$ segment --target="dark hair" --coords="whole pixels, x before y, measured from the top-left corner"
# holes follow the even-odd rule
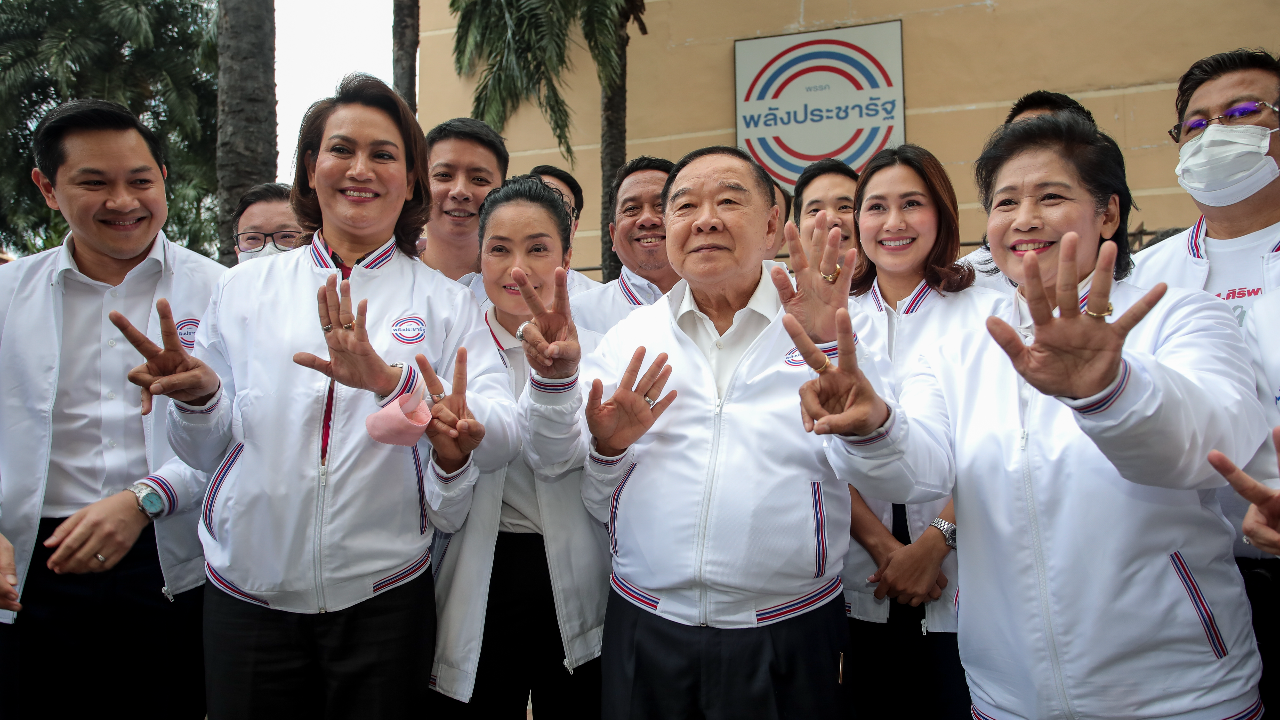
[[[673,167],[663,188],[661,197],[664,208],[666,207],[673,184],[680,172],[692,162],[700,158],[715,155],[723,155],[736,158],[748,164],[756,178],[758,188],[768,201],[768,208],[777,205],[772,190],[773,185],[769,175],[765,169],[757,163],[745,152],[739,148],[730,146],[708,146],[690,152],[677,161]]]
[[[610,218],[616,218],[618,206],[618,194],[623,183],[630,175],[643,171],[654,170],[670,175],[674,165],[672,161],[662,158],[642,155],[634,158],[624,164],[616,172],[610,190]]]
[[[838,174],[849,178],[857,184],[860,175],[852,168],[837,158],[826,158],[810,164],[803,170],[796,181],[795,194],[794,222],[799,225],[804,201],[803,197],[808,185],[822,175],[831,174]]]
[[[482,249],[486,227],[493,213],[502,206],[514,202],[528,202],[539,206],[548,212],[556,224],[560,237],[563,252],[568,253],[570,246],[571,219],[560,196],[545,184],[537,174],[532,173],[512,177],[503,184],[486,195],[479,208],[479,236]]]
[[[443,140],[454,139],[466,140],[480,145],[491,151],[497,159],[501,179],[505,181],[509,164],[509,155],[503,137],[481,120],[463,117],[445,121],[432,128],[425,136],[426,150],[428,155],[435,144]]]
[[[416,242],[429,217],[431,200],[427,177],[427,152],[416,117],[401,96],[379,79],[366,74],[356,73],[345,76],[339,84],[335,95],[313,103],[304,117],[300,129],[295,161],[295,178],[290,197],[291,205],[301,227],[312,234],[322,226],[323,220],[317,193],[309,184],[306,160],[316,156],[322,144],[325,125],[334,111],[341,106],[357,104],[383,111],[397,125],[405,145],[404,151],[408,175],[414,181],[412,194],[404,203],[394,229],[397,248],[416,259]]]
[[[550,176],[565,184],[570,189],[575,210],[582,212],[584,199],[582,188],[576,179],[568,172],[555,166],[545,165],[539,165],[530,170],[529,174],[537,176]]]
[[[290,202],[291,185],[283,183],[263,183],[250,188],[240,199],[233,213],[231,227],[233,234],[238,232],[240,219],[251,206],[263,202]]]
[[[773,182],[773,187],[781,193],[784,207],[780,217],[780,226],[785,223],[790,216],[792,212],[794,200],[794,195],[786,189],[774,177]]]
[[[154,131],[143,123],[123,105],[96,99],[78,99],[61,103],[45,114],[35,128],[33,136],[33,153],[36,166],[51,184],[56,184],[56,173],[67,160],[63,140],[68,133],[79,130],[134,130],[141,135],[158,167],[163,169],[165,165],[161,143]]]
[[[1115,141],[1092,124],[1071,113],[1054,113],[998,127],[988,140],[975,165],[975,176],[981,202],[985,211],[990,214],[997,176],[1004,164],[1023,152],[1040,149],[1053,149],[1071,165],[1084,186],[1094,198],[1097,212],[1104,212],[1112,195],[1118,196],[1120,220],[1117,230],[1108,240],[1116,243],[1118,253],[1113,277],[1118,280],[1127,277],[1134,268],[1127,231],[1128,219],[1134,204],[1126,179],[1123,153]]]
[[[1050,112],[1060,112],[1064,111],[1074,113],[1086,120],[1091,124],[1096,124],[1095,120],[1091,113],[1076,100],[1065,94],[1044,90],[1037,90],[1026,94],[1017,100],[1011,108],[1003,124],[1009,124],[1019,115],[1027,111],[1042,110]]]
[[[1277,79],[1277,96],[1280,96],[1280,59],[1261,48],[1252,49],[1241,48],[1232,51],[1215,54],[1196,61],[1179,79],[1175,103],[1178,121],[1183,121],[1193,93],[1205,83],[1232,72],[1253,69],[1259,69],[1272,73]]]
[[[854,198],[856,217],[860,217],[862,204],[868,182],[880,171],[898,165],[909,167],[919,176],[926,186],[938,216],[937,235],[924,267],[924,279],[928,286],[942,292],[960,292],[974,283],[974,271],[968,264],[958,263],[960,240],[957,197],[944,167],[932,153],[917,145],[905,144],[894,148],[882,149],[865,166],[858,183]],[[858,252],[851,285],[851,294],[861,296],[870,290],[876,279],[876,268],[865,252]],[[860,242],[858,223],[854,223],[854,236]]]

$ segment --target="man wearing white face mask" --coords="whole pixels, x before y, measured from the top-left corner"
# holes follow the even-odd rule
[[[1178,183],[1188,191],[1203,215],[1190,229],[1136,255],[1132,283],[1146,289],[1164,281],[1173,287],[1201,289],[1226,301],[1242,327],[1259,296],[1280,289],[1280,138],[1277,108],[1280,104],[1280,59],[1264,51],[1241,49],[1200,59],[1180,78],[1176,102],[1179,122],[1169,133],[1179,145]],[[1252,605],[1255,634],[1263,660],[1262,699],[1266,706],[1280,705],[1280,695],[1271,690],[1280,662],[1280,626],[1273,618],[1276,593],[1280,592],[1280,559],[1247,544],[1240,530],[1249,503],[1226,487],[1218,492],[1223,511],[1236,527],[1235,555]],[[1251,472],[1264,473],[1273,488],[1276,468],[1269,442],[1265,442],[1251,465]],[[1264,382],[1261,401],[1275,402]],[[1253,323],[1271,323],[1276,319],[1256,316]]]
[[[291,186],[283,183],[264,183],[253,187],[242,196],[233,215],[232,225],[236,242],[238,263],[279,254],[295,248],[300,245],[305,234],[298,222],[290,203]]]

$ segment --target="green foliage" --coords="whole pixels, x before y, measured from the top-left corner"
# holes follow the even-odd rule
[[[638,5],[643,12],[643,1],[631,0],[450,0],[450,10],[458,17],[454,49],[455,69],[463,78],[481,72],[473,100],[472,115],[500,131],[523,102],[534,101],[550,125],[565,158],[575,160],[569,138],[571,123],[569,108],[561,93],[564,73],[569,70],[568,47],[571,28],[577,23],[594,61],[602,88],[613,88],[621,79],[619,23],[633,17],[628,8]]]
[[[61,101],[76,98],[99,98],[124,104],[155,129],[165,144],[169,214],[165,230],[170,239],[216,258],[217,253],[215,152],[217,101],[217,56],[214,0],[3,0],[0,4],[0,244],[23,255],[58,245],[68,229],[57,211],[49,210],[31,179],[31,135],[41,116]]]

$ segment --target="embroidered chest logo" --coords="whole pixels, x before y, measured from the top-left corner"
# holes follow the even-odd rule
[[[785,356],[784,361],[786,365],[796,367],[806,366],[806,362],[798,349],[793,347]],[[833,361],[837,360],[838,356],[838,347],[822,348],[822,352]],[[855,335],[855,347],[857,343],[857,339]]]
[[[176,328],[179,340],[185,349],[190,350],[194,348],[195,344],[195,336],[199,326],[199,320],[194,318],[188,318],[180,321],[176,323]]]
[[[426,324],[422,318],[415,316],[406,316],[395,321],[392,325],[392,334],[395,339],[403,344],[410,345],[421,342],[426,337]]]

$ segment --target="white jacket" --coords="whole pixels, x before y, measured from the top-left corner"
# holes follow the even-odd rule
[[[1007,296],[1011,296],[1017,291],[1017,287],[1001,272],[995,264],[989,247],[980,247],[960,258],[959,262],[973,267],[975,272],[975,286],[999,292]]]
[[[63,272],[71,267],[69,248],[65,245],[0,266],[0,429],[0,532],[14,545],[20,594],[36,541],[52,447],[51,414],[56,394],[62,341],[62,296]],[[144,481],[153,486],[165,501],[165,514],[155,520],[158,554],[168,596],[199,586],[203,581],[202,551],[196,532],[198,513],[194,511],[204,493],[207,477],[176,459],[166,438],[164,421],[168,398],[156,397],[153,412],[142,419],[150,476]],[[224,266],[174,244],[160,233],[155,241],[162,244],[163,268],[144,332],[155,344],[161,344],[159,319],[154,307],[156,299],[168,298],[175,318],[186,333],[203,313]],[[13,622],[14,613],[0,610],[0,622]]]
[[[850,300],[861,312],[852,313],[857,334],[863,346],[875,350],[872,356],[882,363],[877,369],[879,377],[886,381],[886,390],[890,397],[896,396],[897,387],[921,354],[938,345],[948,334],[964,329],[982,329],[987,317],[1000,313],[1009,301],[1007,294],[979,287],[972,287],[962,292],[945,294],[937,291],[922,282],[907,300],[895,320],[893,331],[893,357],[889,352],[889,324],[884,301],[876,284],[866,293]],[[877,600],[874,596],[876,586],[865,581],[878,568],[867,552],[853,552],[862,548],[853,540],[843,573],[846,600],[850,617],[876,622],[887,622],[893,598]],[[941,570],[950,582],[940,599],[926,604],[925,631],[957,632],[956,603],[960,591],[956,552],[952,551],[944,558]],[[951,500],[948,495],[934,500],[906,506],[909,535],[913,541],[919,538]],[[864,501],[888,528],[892,528],[892,503],[865,496]]]
[[[524,451],[531,466],[552,474],[585,462],[582,497],[590,513],[609,527],[613,588],[636,606],[681,624],[733,628],[754,627],[797,616],[840,595],[840,572],[850,544],[848,483],[837,479],[822,453],[822,439],[803,431],[797,394],[799,386],[815,376],[799,355],[781,323],[783,308],[740,359],[722,400],[706,358],[679,326],[673,312],[686,294],[683,280],[661,302],[637,309],[608,332],[595,352],[585,356],[578,376],[563,382],[534,377],[519,404],[529,424],[530,442]],[[652,428],[620,457],[607,459],[590,452],[583,405],[593,379],[600,379],[609,398],[637,346],[647,347],[646,364],[666,352],[673,372],[664,392],[678,390],[677,398]],[[834,343],[823,346],[830,356],[836,355]]]
[[[480,658],[495,547],[499,530],[504,484],[509,472],[531,474],[538,481],[535,486],[555,608],[564,650],[564,666],[570,671],[600,655],[610,570],[607,536],[603,525],[588,515],[582,501],[582,465],[554,476],[533,471],[521,456],[497,472],[482,474],[477,482],[471,509],[464,525],[437,554],[436,594],[438,622],[432,685],[439,692],[467,703],[471,699]],[[579,340],[585,353],[595,349],[601,336],[579,328]],[[520,393],[528,378],[523,371],[518,378],[508,361],[512,393]],[[524,352],[519,345],[505,348],[498,347],[509,359]]]
[[[1071,403],[1040,394],[1023,381],[984,328],[955,335],[921,361],[903,383],[887,427],[866,438],[830,438],[826,456],[862,493],[898,502],[929,500],[953,491],[959,531],[960,649],[978,718],[1254,718],[1260,667],[1243,584],[1231,553],[1232,530],[1218,507],[1215,489],[1226,484],[1205,459],[1215,447],[1239,463],[1252,455],[1266,432],[1237,323],[1222,302],[1198,292],[1172,290],[1126,338],[1121,376],[1099,396]],[[1126,282],[1117,282],[1110,297],[1118,317],[1144,294]],[[1015,305],[1007,318],[1017,327]]]
[[[309,247],[231,268],[222,278],[196,335],[195,355],[217,371],[223,386],[206,408],[170,407],[169,436],[176,453],[194,467],[212,473],[199,527],[211,581],[244,601],[291,612],[312,613],[344,609],[416,577],[428,566],[433,527],[455,531],[466,517],[477,472],[501,467],[519,451],[516,419],[503,365],[469,291],[386,243],[351,270],[352,297],[367,300],[369,341],[385,361],[406,363],[400,386],[385,402],[411,390],[418,374],[413,355],[424,354],[448,389],[458,346],[468,348],[468,406],[487,432],[468,464],[451,476],[438,468],[426,435],[413,447],[378,444],[367,435],[365,418],[380,408],[375,394],[334,383],[332,419],[326,466],[320,463],[321,432],[330,379],[291,360],[296,351],[329,357],[315,309],[316,290],[336,271],[319,237]]]
[[[619,277],[611,282],[581,291],[576,295],[571,295],[571,305],[574,322],[578,327],[604,334],[636,308],[655,303],[663,294],[657,286],[625,267]]]
[[[1204,290],[1209,271],[1209,262],[1204,247],[1204,234],[1205,222],[1202,216],[1192,227],[1134,255],[1135,267],[1129,281],[1138,287],[1149,288],[1164,281],[1171,287]],[[1236,557],[1263,558],[1273,557],[1243,542],[1242,523],[1249,504],[1227,485],[1220,492],[1223,511],[1236,529],[1234,551]],[[1280,247],[1259,256],[1263,274],[1262,294],[1266,296],[1280,287]],[[1269,439],[1259,451],[1259,455],[1248,468],[1252,473],[1265,472],[1269,478],[1276,475],[1275,457]]]

